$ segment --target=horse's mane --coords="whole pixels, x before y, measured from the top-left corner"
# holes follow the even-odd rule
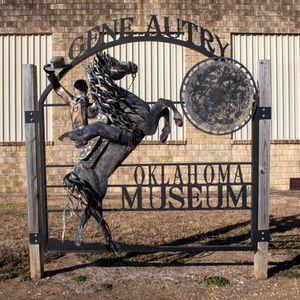
[[[132,132],[135,125],[124,110],[130,107],[127,103],[126,98],[130,93],[117,85],[111,77],[110,72],[111,68],[117,66],[118,61],[114,58],[103,52],[99,52],[93,60],[88,66],[87,71],[89,78],[89,83],[92,97],[95,103],[107,117],[111,124],[127,130]]]

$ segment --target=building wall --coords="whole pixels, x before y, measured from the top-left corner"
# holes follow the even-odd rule
[[[270,0],[266,1],[256,0],[179,0],[155,0],[151,1],[115,0],[106,1],[86,0],[45,0],[41,1],[29,0],[12,1],[8,0],[3,0],[0,4],[0,34],[13,34],[52,33],[52,56],[67,56],[68,49],[74,38],[92,28],[105,22],[109,23],[121,17],[133,16],[135,20],[134,31],[143,30],[148,22],[151,14],[170,16],[171,21],[175,23],[177,17],[188,20],[208,29],[219,36],[221,40],[230,43],[230,33],[300,33],[300,0]],[[197,161],[201,162],[216,161],[250,161],[250,146],[248,142],[233,141],[228,137],[216,137],[201,133],[186,123],[186,140],[164,145],[146,143],[139,146],[126,161],[131,162],[176,162]],[[25,152],[23,143],[4,143],[0,144],[0,193],[26,193],[25,172]],[[271,188],[283,190],[289,188],[289,177],[300,177],[300,146],[299,141],[292,141],[288,143],[280,141],[274,141],[271,146]],[[53,145],[47,145],[47,161],[53,163],[76,162],[76,151],[70,142],[61,143],[56,140],[60,134],[71,128],[67,109],[59,107],[54,109]],[[65,86],[71,88],[71,84],[81,75],[85,73],[86,61],[74,69],[62,80]],[[186,54],[186,71],[196,62],[204,58],[187,49]],[[49,171],[49,182],[59,182],[66,170],[54,170]],[[226,55],[230,57],[230,46],[226,51]]]

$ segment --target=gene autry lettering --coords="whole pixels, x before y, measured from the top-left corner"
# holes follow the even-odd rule
[[[123,18],[113,21],[113,24],[109,25],[106,23],[96,26],[85,33],[77,37],[72,43],[69,49],[69,56],[71,60],[75,60],[86,57],[103,49],[125,43],[139,41],[158,41],[176,44],[192,49],[210,57],[215,56],[225,56],[225,49],[228,47],[229,43],[222,43],[219,37],[211,32],[207,29],[187,20],[178,19],[174,20],[176,25],[172,26],[171,24],[173,20],[166,16],[162,17],[155,15],[151,15],[150,19],[142,35],[140,32],[135,32],[132,28],[134,24],[134,17]],[[108,36],[109,40],[105,42],[104,35]],[[180,34],[183,34],[182,39]]]
[[[250,164],[233,163],[229,164],[224,163],[200,164],[190,164],[152,165],[137,165],[133,171],[132,178],[135,184],[121,185],[122,193],[122,209],[171,209],[190,209],[195,210],[216,209],[220,210],[225,209],[250,209],[247,195],[248,191],[251,186],[251,182],[245,181],[243,172],[249,171]]]

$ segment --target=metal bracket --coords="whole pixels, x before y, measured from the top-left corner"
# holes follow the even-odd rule
[[[254,119],[258,119],[260,120],[267,119],[271,119],[271,107],[257,107],[254,117]]]
[[[258,231],[253,231],[253,238],[255,241],[256,242],[266,242],[270,241],[270,231],[268,230],[256,230]]]
[[[29,233],[29,240],[30,244],[46,244],[46,234],[42,233]]]
[[[25,111],[25,123],[41,123],[42,119],[42,113],[41,115],[40,111]]]

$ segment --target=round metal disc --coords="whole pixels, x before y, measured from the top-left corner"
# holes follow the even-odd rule
[[[258,97],[256,86],[253,78],[250,73],[243,65],[232,59],[228,58],[211,58],[195,64],[186,75],[181,86],[180,97],[181,104],[188,119],[196,128],[207,133],[220,135],[223,134],[229,134],[243,127],[250,119],[257,105]]]

